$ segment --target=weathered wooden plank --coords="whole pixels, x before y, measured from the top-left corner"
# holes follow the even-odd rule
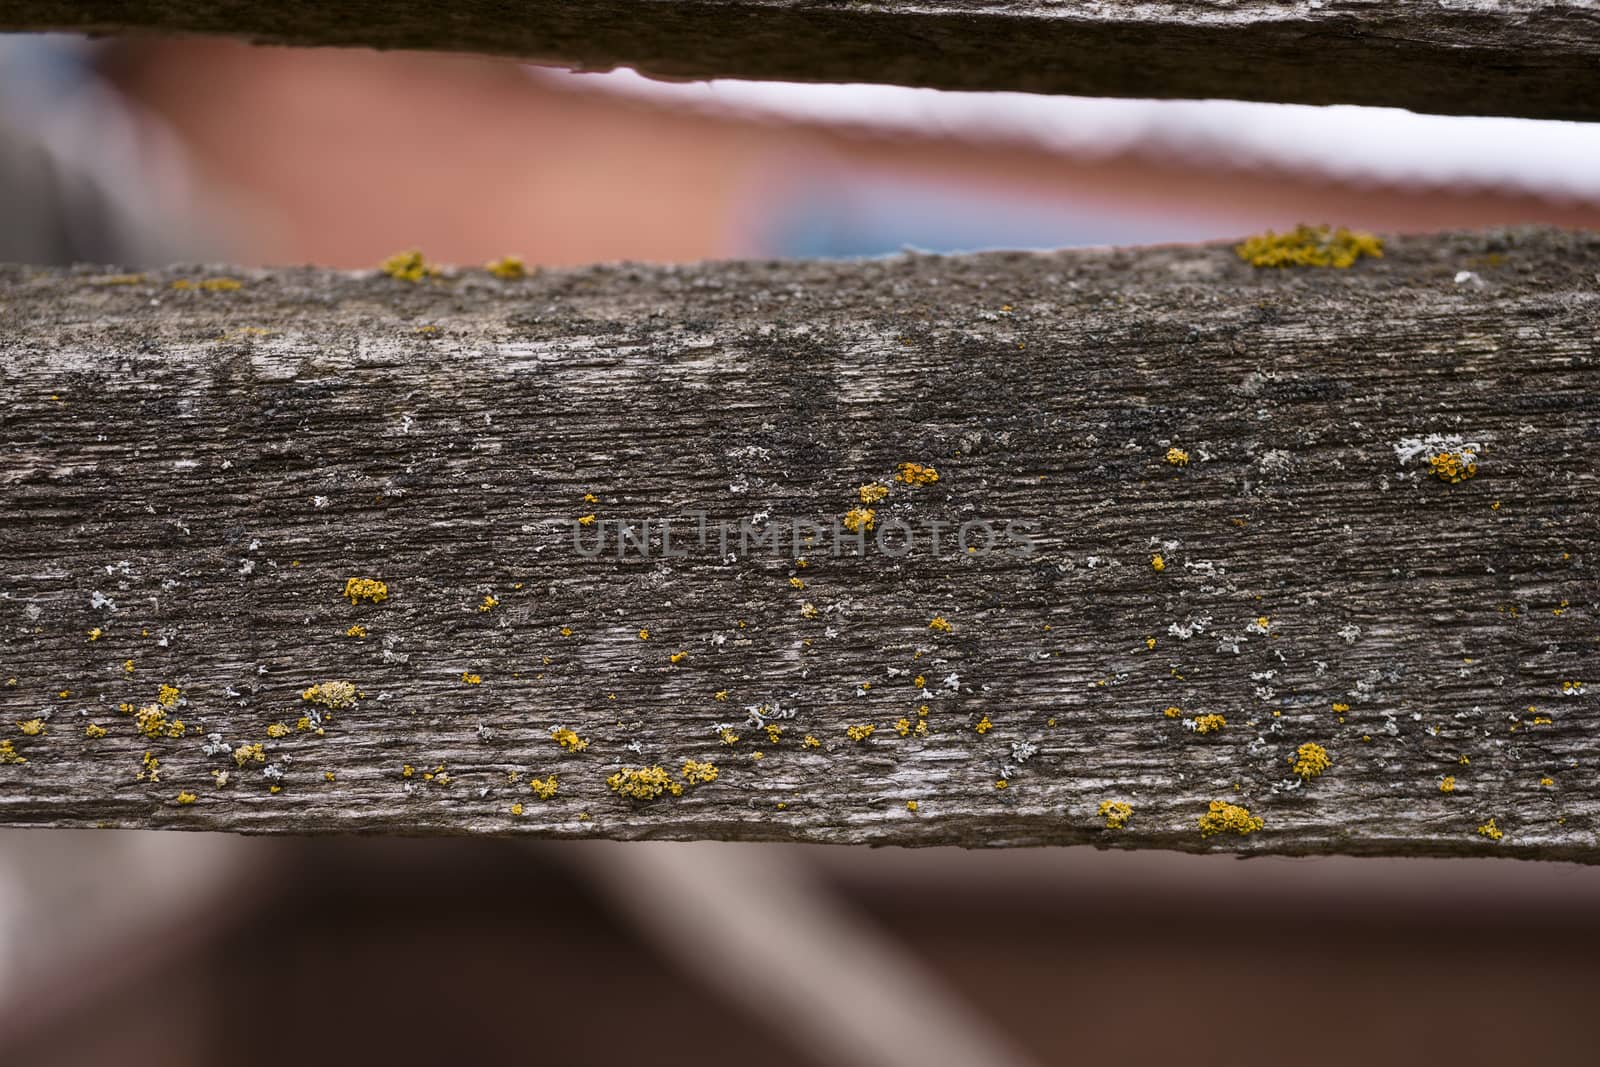
[[[1258,270],[1225,247],[584,269],[510,280],[469,269],[420,280],[320,271],[175,271],[128,278],[92,271],[0,270],[0,722],[15,762],[0,764],[0,823],[284,831],[450,832],[1003,845],[1074,842],[1253,852],[1474,853],[1597,859],[1600,801],[1595,605],[1600,479],[1600,236],[1517,231],[1401,240],[1349,269]],[[831,555],[832,533],[794,549],[791,521],[838,522],[882,485],[865,556]],[[630,800],[607,786],[618,771],[660,766],[680,794]],[[1255,832],[1202,836],[1201,819],[1218,799],[1249,809]],[[617,520],[653,521],[649,553],[615,553]],[[971,523],[1021,523],[1034,551],[985,543]],[[363,695],[316,726],[315,699],[349,682]],[[1323,747],[1332,767],[1307,780],[1291,768],[1307,743]],[[934,467],[937,482],[897,481],[903,462]],[[1104,802],[1132,805],[1125,828],[1107,829]],[[715,781],[686,785],[689,760],[716,765]],[[740,522],[780,541],[740,547]],[[1445,479],[1465,451],[1477,473]]]
[[[167,0],[2,0],[0,29],[227,34],[272,43],[460,51],[512,56],[598,69],[627,64],[661,76],[884,82],[943,88],[1174,98],[1218,97],[1317,104],[1372,104],[1435,112],[1583,119],[1600,118],[1600,7],[1571,0],[1462,0],[1424,4],[1401,0],[1295,0],[1285,3],[1172,0],[880,0],[522,0],[515,4],[476,0],[445,5],[417,0],[393,0],[379,8],[359,0],[171,2]]]

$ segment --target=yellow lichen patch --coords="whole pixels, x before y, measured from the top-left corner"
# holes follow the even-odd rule
[[[993,728],[993,725],[986,713],[974,727],[975,732],[981,735],[985,734]]]
[[[896,480],[908,485],[920,487],[938,483],[939,475],[933,467],[911,462],[903,462],[897,465]]]
[[[769,723],[763,728],[770,744],[777,744],[781,738],[783,733],[783,729],[780,725],[773,723]]]
[[[135,662],[131,659],[126,659],[123,664],[124,673],[131,674],[135,672]]]
[[[493,610],[501,602],[491,594],[486,594],[480,602],[477,609],[481,613],[487,613]]]
[[[1454,776],[1445,776],[1440,779],[1438,786],[1439,792],[1448,794],[1455,792],[1457,781]]]
[[[104,632],[101,628],[96,627],[87,631],[87,637],[90,642],[96,641],[102,637]]]
[[[249,762],[266,763],[266,756],[263,744],[258,742],[239,746],[233,750],[232,756],[237,766],[242,768]]]
[[[572,729],[565,727],[557,727],[551,731],[551,738],[564,750],[570,752],[580,752],[586,750],[589,746],[589,741],[581,737]]]
[[[862,505],[872,505],[881,502],[888,496],[889,488],[881,483],[870,483],[858,487],[858,497]]]
[[[718,735],[722,744],[729,746],[737,744],[740,740],[740,735],[732,729],[724,727],[719,731]]]
[[[804,581],[797,577],[790,577],[788,581],[791,587],[798,590],[805,587]]]
[[[846,728],[846,734],[853,742],[860,743],[868,739],[875,732],[875,724],[853,724]]]
[[[1185,467],[1189,465],[1190,459],[1190,455],[1188,451],[1174,446],[1168,449],[1165,456],[1166,462],[1170,465],[1181,467]]]
[[[368,637],[368,631],[366,627],[360,624],[354,624],[345,631],[345,636],[359,639]]]
[[[1308,742],[1299,746],[1296,756],[1291,761],[1295,775],[1308,780],[1325,772],[1331,765],[1331,758],[1324,747],[1314,742]]]
[[[94,723],[90,723],[85,726],[84,732],[84,736],[89,739],[97,739],[105,737],[108,734],[105,728]]]
[[[460,681],[464,684],[474,686],[481,685],[482,681],[482,675],[472,672],[464,671],[460,677]]]
[[[135,777],[135,781],[147,781],[155,783],[160,781],[159,760],[151,752],[145,751],[141,763],[142,770]]]
[[[688,784],[695,785],[715,781],[719,773],[718,769],[713,763],[691,760],[686,761],[683,767],[682,776]]]
[[[579,517],[577,521],[580,526],[588,527],[593,525],[596,521],[596,514],[590,513]]]
[[[1166,562],[1163,555],[1154,553],[1151,557],[1151,565],[1154,570],[1158,572],[1164,571],[1166,567]]]
[[[895,728],[900,737],[908,736],[911,732],[912,728],[912,722],[907,718],[902,717],[895,723]]]
[[[324,780],[331,783],[336,781],[336,773],[333,771],[324,771]]]
[[[802,741],[802,746],[806,748],[818,748],[821,744],[820,740],[811,734],[806,734]]]
[[[194,793],[186,791],[180,791],[176,798],[177,804],[185,806],[193,804],[198,800],[198,796]]]
[[[397,253],[384,260],[380,266],[381,271],[395,279],[415,283],[439,273],[439,269],[436,265],[428,263],[420,251],[414,249]]]
[[[1198,716],[1193,721],[1193,730],[1199,734],[1207,734],[1222,730],[1226,724],[1226,719],[1222,714],[1210,713]]]
[[[810,619],[818,616],[819,612],[813,603],[808,601],[802,604],[800,611],[803,617]]]
[[[536,777],[530,777],[529,785],[530,791],[543,800],[551,799],[557,793],[559,784],[556,775],[552,774],[543,780]]]
[[[1348,712],[1350,708],[1349,704],[1339,703],[1334,703],[1332,706],[1332,710],[1336,713],[1342,714]]]
[[[638,638],[641,640],[648,640],[650,635],[648,629],[641,628],[638,632]]]
[[[1497,827],[1495,818],[1491,818],[1484,824],[1477,827],[1477,833],[1494,841],[1500,841],[1504,836],[1504,832]]]
[[[1478,469],[1475,452],[1463,450],[1437,452],[1429,456],[1429,471],[1441,480],[1451,484],[1457,484],[1476,475]]]
[[[18,765],[28,763],[27,759],[16,752],[12,740],[0,740],[0,764],[13,764]]]
[[[646,768],[628,768],[613,774],[606,779],[608,787],[620,795],[639,800],[653,800],[667,793],[675,796],[681,795],[683,787],[672,780],[666,769],[658,765]]]
[[[1330,231],[1328,226],[1299,225],[1291,232],[1279,235],[1271,231],[1247,239],[1234,248],[1239,258],[1258,268],[1307,267],[1348,268],[1363,256],[1381,258],[1383,254],[1383,241],[1370,233],[1340,228]]]
[[[328,681],[315,684],[303,691],[301,695],[303,700],[334,710],[344,709],[354,706],[360,695],[355,685],[346,681]]]
[[[404,764],[401,769],[401,774],[403,778],[410,778],[414,776],[415,772],[415,768],[409,764]]]
[[[1181,708],[1174,706],[1168,706],[1163,713],[1166,718],[1173,719],[1181,717]]]
[[[520,257],[512,255],[507,255],[487,263],[484,269],[493,276],[505,280],[514,280],[526,277],[527,271],[524,261]]]
[[[524,812],[524,808],[521,802],[516,802],[511,805],[510,809],[510,813],[515,816],[521,816]]]
[[[953,625],[941,616],[935,616],[930,621],[928,625],[928,629],[941,633],[948,633],[953,631]]]
[[[169,709],[175,707],[178,702],[181,692],[177,687],[165,684],[158,689],[157,701],[163,707]]]
[[[349,577],[346,582],[343,594],[353,605],[363,601],[378,603],[388,599],[388,590],[385,582],[371,578]]]
[[[38,717],[30,720],[21,721],[16,724],[18,730],[23,734],[29,736],[37,736],[45,733],[46,729],[44,721]]]
[[[669,660],[671,664],[676,665],[680,664],[688,658],[688,651],[679,651],[669,655]]]
[[[873,530],[875,523],[875,512],[873,508],[860,507],[849,510],[843,518],[843,524],[846,530],[853,533]]]
[[[184,735],[186,727],[182,720],[168,720],[166,713],[168,708],[159,702],[136,709],[137,729],[147,737],[165,737],[176,738]]]
[[[1107,800],[1100,803],[1096,813],[1106,820],[1106,829],[1117,830],[1123,829],[1133,813],[1133,808],[1127,802]]]
[[[266,732],[269,738],[278,739],[287,736],[291,733],[291,729],[285,724],[281,722],[277,722],[268,726]]]
[[[1539,785],[1542,787],[1553,787],[1555,783],[1554,779],[1549,776],[1542,776],[1539,780]]]
[[[1219,800],[1210,801],[1208,812],[1200,817],[1198,824],[1203,838],[1226,832],[1245,835],[1264,828],[1264,821],[1260,818],[1252,815],[1246,808]]]
[[[995,790],[1003,790],[1008,788],[1009,782],[1005,779],[1000,779],[995,781],[994,786]]]
[[[911,812],[916,813],[919,809],[919,805],[917,800],[906,800],[906,809]]]

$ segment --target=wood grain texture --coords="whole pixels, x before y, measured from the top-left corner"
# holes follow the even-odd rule
[[[1287,2],[1204,0],[882,0],[539,0],[389,1],[379,6],[359,0],[218,0],[201,4],[154,0],[0,0],[0,29],[223,34],[274,43],[456,51],[511,56],[599,70],[625,64],[667,78],[733,77],[828,82],[882,82],[942,88],[1169,98],[1219,97],[1314,104],[1371,104],[1451,114],[1485,114],[1592,120],[1600,117],[1600,7],[1572,0],[1294,0]]]
[[[237,290],[192,287],[219,272],[194,268],[137,277],[0,267],[0,734],[26,763],[0,763],[0,823],[284,831],[358,831],[985,845],[1091,842],[1112,847],[1600,858],[1600,650],[1595,623],[1600,517],[1600,235],[1527,230],[1391,240],[1385,257],[1343,270],[1256,270],[1223,247],[582,269],[507,281],[470,269],[411,284],[374,272],[236,271]],[[585,557],[607,522],[691,516],[787,533],[791,518],[838,521],[872,483],[889,486],[874,521],[913,529],[917,551],[832,557],[827,545],[699,547],[677,526],[672,551]],[[717,779],[647,802],[617,796],[606,779],[624,768],[662,766],[680,785],[687,760],[715,763]],[[1030,522],[1034,551],[961,552],[958,523]],[[1436,435],[1477,445],[1477,476],[1450,484],[1407,441]],[[364,695],[315,732],[299,729],[309,686],[349,681]],[[1254,834],[1202,837],[1198,823],[1214,799],[1242,805],[1265,824]],[[166,715],[184,735],[148,738],[118,705],[155,705],[162,684],[182,691]],[[1290,766],[1303,743],[1324,745],[1333,766],[1306,782]],[[388,599],[354,604],[343,595],[349,577],[383,580]],[[916,487],[894,479],[903,462],[933,465],[939,481]],[[1120,832],[1096,813],[1107,800],[1134,808]],[[559,792],[542,801],[527,783],[554,774]],[[555,728],[574,729],[588,749],[563,751]],[[237,767],[230,752],[259,742],[263,758]],[[1204,735],[1189,728],[1211,713],[1227,725]]]

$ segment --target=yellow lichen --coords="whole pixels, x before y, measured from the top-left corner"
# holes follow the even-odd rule
[[[846,728],[846,734],[853,741],[859,743],[870,737],[875,730],[875,724],[853,724]]]
[[[994,786],[995,790],[1003,790],[1008,788],[1009,782],[1005,779],[1000,779],[995,781]]]
[[[928,625],[928,629],[941,633],[948,633],[953,631],[953,625],[941,616],[935,616],[930,621]]]
[[[643,628],[638,631],[638,638],[641,640],[648,640],[650,635],[648,629],[643,629]]]
[[[926,466],[912,462],[902,462],[897,466],[896,480],[911,486],[924,486],[933,484],[938,482],[939,476],[936,470],[930,466]]]
[[[519,802],[511,804],[510,811],[513,816],[521,816],[524,811],[523,805]]]
[[[126,659],[123,664],[123,669],[125,673],[131,674],[135,672],[135,662],[131,659]]]
[[[919,811],[919,805],[917,800],[906,800],[906,806],[907,810],[913,813]]]
[[[148,737],[167,737],[176,738],[184,735],[186,727],[182,720],[169,720],[166,715],[167,707],[159,702],[136,709],[136,717],[137,727],[142,734]]]
[[[1477,833],[1494,841],[1500,841],[1504,836],[1504,832],[1497,827],[1495,818],[1491,818],[1484,824],[1477,827]]]
[[[1107,800],[1100,803],[1097,811],[1098,815],[1105,818],[1107,829],[1118,830],[1123,829],[1133,813],[1133,808],[1127,802]]]
[[[481,685],[482,681],[482,674],[464,671],[460,677],[460,681],[464,684],[474,686]]]
[[[281,722],[277,722],[268,726],[266,732],[269,738],[275,739],[279,739],[290,734],[291,730],[287,725]]]
[[[572,729],[565,727],[558,727],[551,731],[551,738],[564,750],[570,752],[580,752],[586,750],[589,746],[589,741],[581,737]]]
[[[848,510],[843,519],[843,524],[846,530],[853,533],[873,530],[875,523],[875,511],[871,508],[861,507]]]
[[[682,776],[689,784],[700,784],[715,781],[719,773],[718,769],[713,763],[696,761],[691,759],[686,761],[683,767]]]
[[[559,783],[556,775],[552,774],[542,780],[536,777],[530,777],[529,785],[530,791],[543,800],[548,800],[557,794]]]
[[[783,729],[780,725],[773,723],[769,723],[763,728],[767,736],[770,743],[774,744],[778,743],[783,733]]]
[[[991,730],[993,725],[986,713],[974,727],[975,732],[981,735],[985,734]]]
[[[176,798],[177,805],[190,805],[194,803],[198,800],[198,796],[194,793],[186,791],[180,791]]]
[[[1166,567],[1166,562],[1163,555],[1154,553],[1151,557],[1151,565],[1154,570],[1158,572],[1164,571]]]
[[[1328,226],[1298,225],[1293,231],[1280,235],[1268,230],[1265,234],[1249,237],[1234,248],[1239,258],[1258,268],[1315,267],[1348,268],[1363,256],[1381,258],[1383,254],[1383,241],[1369,233],[1341,228],[1331,231]]]
[[[791,587],[798,590],[805,587],[804,581],[800,578],[791,576],[788,580]]]
[[[1549,776],[1542,776],[1539,780],[1539,785],[1543,787],[1549,787],[1554,786],[1555,782],[1553,778]]]
[[[898,734],[903,737],[907,736],[911,733],[912,727],[911,721],[907,718],[903,717],[896,721],[895,728]]]
[[[1181,709],[1177,706],[1168,706],[1163,713],[1166,718],[1173,719],[1181,717]]]
[[[665,769],[658,765],[646,768],[628,768],[613,774],[606,779],[608,787],[620,795],[639,800],[653,800],[666,793],[676,796],[682,793],[682,785],[673,781]]]
[[[428,263],[420,251],[414,249],[397,253],[384,260],[380,266],[381,271],[395,279],[415,283],[439,273],[439,268],[435,265]]]
[[[1167,463],[1174,466],[1185,467],[1190,463],[1190,454],[1185,450],[1174,446],[1168,449],[1165,458]]]
[[[366,627],[360,624],[354,624],[345,631],[345,636],[355,638],[364,638],[368,636],[368,631]]]
[[[97,739],[105,737],[107,733],[106,729],[94,723],[90,723],[85,726],[84,732],[84,736],[89,739]]]
[[[802,741],[802,746],[806,748],[816,748],[820,747],[821,743],[819,739],[811,734],[806,734]]]
[[[104,631],[100,627],[95,627],[87,631],[88,640],[91,642],[97,641],[103,635]]]
[[[1453,776],[1445,776],[1439,781],[1438,788],[1441,793],[1452,793],[1456,790],[1457,779]]]
[[[157,702],[162,706],[169,709],[175,707],[178,702],[181,692],[177,687],[164,684],[158,690]]]
[[[159,759],[147,750],[142,757],[142,769],[136,776],[136,781],[147,781],[155,783],[160,781]]]
[[[410,778],[414,776],[415,772],[415,768],[409,764],[404,764],[401,769],[401,774],[403,778]]]
[[[343,594],[354,605],[364,600],[374,604],[387,600],[388,592],[386,583],[377,579],[353,577],[347,579]]]
[[[258,742],[239,746],[233,750],[232,756],[237,766],[242,768],[249,762],[266,763],[266,756],[263,744]]]
[[[1264,828],[1264,820],[1251,814],[1246,808],[1219,800],[1210,801],[1208,812],[1200,817],[1198,824],[1203,838],[1226,832],[1245,835]]]
[[[1311,779],[1325,772],[1331,765],[1331,758],[1324,747],[1314,742],[1308,742],[1299,746],[1296,757],[1290,760],[1293,765],[1294,773],[1304,779]]]
[[[29,762],[26,758],[17,753],[10,739],[0,740],[0,764],[9,764],[20,765]]]
[[[501,602],[491,594],[486,594],[478,606],[479,613],[487,613],[491,611]]]
[[[332,710],[340,710],[354,706],[360,694],[354,684],[346,681],[327,681],[313,685],[302,692],[302,699]]]
[[[724,727],[719,731],[718,735],[722,744],[729,746],[737,744],[740,740],[740,735],[732,729]]]
[[[1457,450],[1436,452],[1428,458],[1430,472],[1441,480],[1451,484],[1457,484],[1476,475],[1478,469],[1474,452]]]
[[[861,505],[872,505],[881,502],[888,496],[889,488],[881,483],[869,483],[858,488],[858,495]]]
[[[1226,720],[1223,715],[1215,713],[1196,716],[1193,721],[1195,733],[1206,734],[1222,730],[1226,724]]]
[[[29,720],[21,721],[16,724],[18,729],[22,734],[30,736],[37,736],[46,732],[45,722],[39,718],[35,718]]]
[[[688,651],[679,651],[669,655],[669,660],[671,664],[676,665],[681,663],[688,658]]]
[[[507,255],[487,263],[484,269],[493,276],[506,280],[514,280],[524,278],[527,274],[526,266],[520,257],[512,255]]]

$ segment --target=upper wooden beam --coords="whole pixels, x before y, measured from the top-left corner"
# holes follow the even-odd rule
[[[1591,120],[1600,118],[1600,7],[1568,0],[1366,0],[1212,3],[1195,0],[878,0],[463,0],[449,4],[428,0],[215,0],[201,4],[165,0],[0,0],[0,29],[220,34],[279,44],[473,52],[600,69],[626,64],[662,77],[728,77],[835,82],[881,82],[940,88],[1163,98],[1215,97],[1300,103],[1384,105],[1429,112]]]
[[[507,280],[475,268],[407,281],[372,272],[175,270],[144,275],[0,269],[0,823],[303,831],[452,832],[978,845],[1074,843],[1252,852],[1477,853],[1600,860],[1600,681],[1595,591],[1600,552],[1600,237],[1522,231],[1400,240],[1346,269],[1259,269],[1223,246],[819,263],[589,268]],[[829,526],[864,507],[874,511],[863,556]]]

